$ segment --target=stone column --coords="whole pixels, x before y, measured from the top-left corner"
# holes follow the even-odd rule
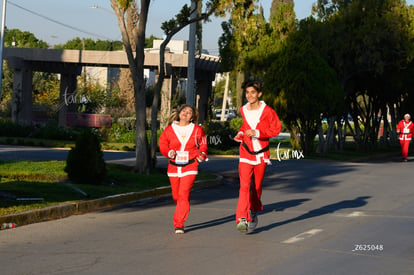
[[[77,103],[78,105],[80,99],[77,95],[77,76],[81,74],[82,66],[73,65],[68,67],[61,73],[60,94],[58,116],[58,125],[62,127],[66,126],[66,113],[71,112],[76,112]]]
[[[197,80],[197,92],[199,96],[198,106],[199,118],[198,122],[202,125],[207,118],[209,105],[209,99],[211,95],[212,91],[212,88],[211,81],[207,80]]]
[[[11,117],[13,122],[27,125],[31,124],[32,110],[32,80],[33,72],[29,64],[23,60],[19,58],[14,58],[9,60],[9,67],[14,70],[13,88],[12,103],[12,113]]]

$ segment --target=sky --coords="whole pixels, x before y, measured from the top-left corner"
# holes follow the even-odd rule
[[[76,37],[83,38],[89,38],[105,40],[121,40],[121,36],[117,21],[110,5],[110,0],[7,0],[5,25],[9,29],[18,29],[31,32],[38,38],[46,42],[50,45],[61,44]],[[157,37],[162,37],[163,33],[160,27],[163,22],[172,18],[180,11],[181,7],[185,4],[191,5],[191,0],[152,0],[150,6],[146,34],[148,38],[151,34]],[[203,48],[208,50],[212,54],[218,55],[218,46],[217,42],[222,33],[221,22],[226,19],[218,18],[212,18],[212,21],[203,24]],[[295,8],[295,12],[298,19],[304,18],[310,15],[312,3],[317,2],[310,0],[294,0]],[[174,40],[188,40],[189,28],[185,27],[181,32],[174,36]],[[267,18],[270,12],[271,0],[260,0]],[[407,4],[414,4],[414,0],[408,0]]]

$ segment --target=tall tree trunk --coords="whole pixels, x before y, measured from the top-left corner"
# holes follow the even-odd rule
[[[122,36],[122,40],[127,57],[133,81],[135,102],[136,122],[136,135],[135,139],[136,147],[136,164],[135,168],[138,173],[143,173],[147,174],[150,172],[149,157],[148,142],[146,132],[146,115],[145,94],[144,71],[144,62],[145,32],[150,0],[141,0],[140,11],[138,15],[138,9],[135,1],[127,1],[111,0],[111,5],[116,15]]]
[[[237,110],[238,112],[240,108],[243,104],[243,97],[244,93],[242,87],[242,85],[245,80],[245,76],[244,72],[239,72],[237,73],[236,86],[236,97],[237,95],[236,102]]]
[[[171,39],[171,37],[167,37],[167,39],[162,42],[160,46],[159,57],[160,57],[159,66],[159,73],[155,91],[154,90],[154,94],[153,101],[151,111],[151,144],[150,148],[151,168],[154,168],[156,164],[156,159],[157,137],[158,137],[157,132],[158,129],[157,124],[157,116],[160,103],[160,96],[163,83],[165,76],[165,50],[168,43]]]
[[[317,150],[316,152],[319,153],[323,153],[325,149],[325,139],[323,131],[322,123],[319,123],[318,126],[318,141],[319,139]]]
[[[398,140],[396,131],[397,123],[396,115],[396,111],[394,107],[394,104],[390,104],[389,106],[391,121],[391,122],[390,141],[392,145],[398,144]]]
[[[160,104],[160,97],[164,79],[166,75],[165,70],[165,50],[168,44],[176,33],[177,33],[185,27],[190,24],[194,22],[198,22],[204,19],[205,20],[215,11],[216,7],[212,6],[208,12],[200,15],[194,18],[190,18],[188,21],[186,20],[183,21],[177,20],[177,25],[173,28],[164,30],[167,34],[165,40],[161,43],[160,47],[159,56],[159,73],[157,81],[152,104],[151,115],[151,133],[150,152],[151,168],[154,168],[156,163],[157,135],[157,117],[158,111]],[[197,1],[200,6],[202,1]]]

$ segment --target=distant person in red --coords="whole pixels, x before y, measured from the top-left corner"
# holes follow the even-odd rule
[[[400,144],[401,145],[402,157],[403,161],[407,161],[408,151],[409,151],[409,147],[414,131],[414,124],[410,121],[411,117],[410,114],[404,114],[404,119],[399,122],[397,126],[397,134],[399,134]]]
[[[245,95],[248,102],[240,108],[240,112],[243,118],[243,122],[241,127],[234,140],[241,143],[240,148],[239,173],[240,181],[239,198],[237,206],[236,215],[237,230],[243,233],[254,230],[258,222],[258,212],[263,210],[261,199],[263,179],[266,167],[270,163],[269,138],[277,136],[280,132],[281,128],[281,124],[276,112],[263,101],[259,100],[262,94],[261,83],[257,81],[248,81],[243,84]]]
[[[184,223],[188,216],[190,209],[190,192],[197,175],[198,171],[199,162],[206,160],[207,150],[206,136],[202,127],[196,124],[198,117],[196,110],[192,106],[184,104],[178,108],[178,110],[171,115],[168,125],[162,133],[159,139],[159,146],[161,154],[168,158],[169,162],[167,170],[171,186],[173,199],[176,205],[176,208],[173,217],[173,223],[176,235],[184,233]]]

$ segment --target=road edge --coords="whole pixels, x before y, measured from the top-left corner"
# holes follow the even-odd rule
[[[0,216],[0,226],[4,223],[13,223],[17,226],[21,226],[36,223],[58,219],[69,217],[69,216],[83,214],[108,209],[139,201],[145,199],[155,198],[171,194],[171,186],[166,186],[139,192],[133,192],[109,196],[98,199],[88,200],[83,200],[76,202],[69,202],[43,208],[31,210],[19,213]],[[222,184],[223,180],[223,175],[217,175],[215,179],[207,180],[196,180],[192,189],[192,190],[210,188]]]

